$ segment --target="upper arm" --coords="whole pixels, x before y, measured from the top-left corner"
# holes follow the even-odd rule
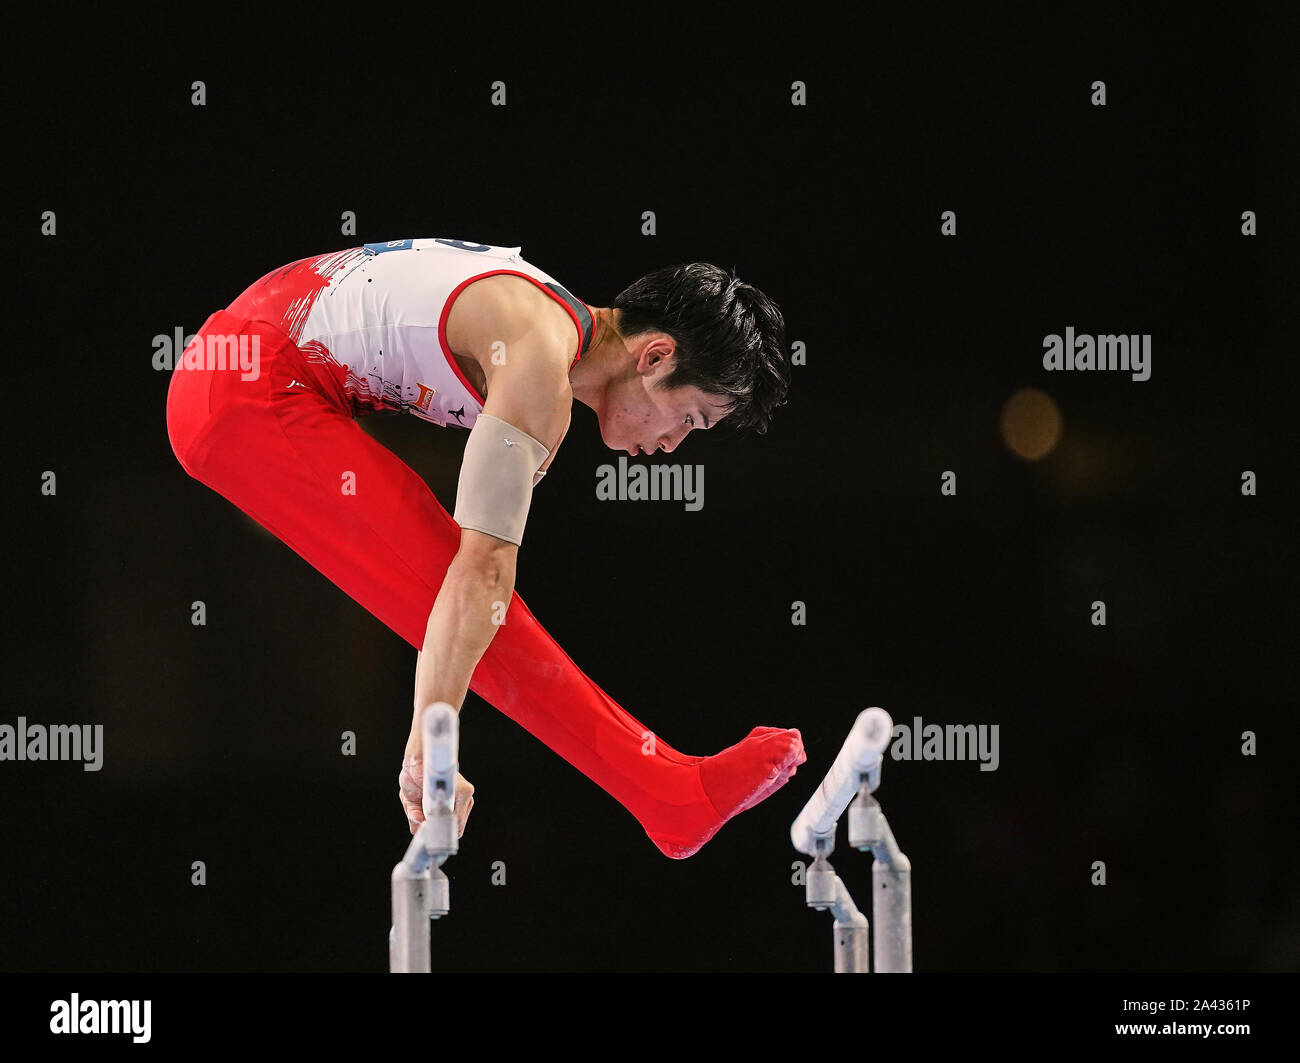
[[[512,286],[495,286],[479,294],[455,323],[449,322],[448,335],[456,352],[470,354],[478,360],[487,379],[485,404],[465,450],[454,518],[462,528],[461,555],[497,566],[504,551],[513,563],[513,544],[520,543],[538,471],[548,468],[569,426],[573,397],[567,376],[574,329],[565,309],[523,279],[504,277],[488,280],[511,280]],[[488,282],[482,280],[462,293],[459,300]]]
[[[472,292],[474,300],[463,307],[467,311],[454,334],[449,321],[449,337],[479,361],[487,380],[484,412],[510,423],[542,443],[549,453],[541,468],[546,469],[569,427],[573,398],[568,376],[575,340],[575,327],[566,309],[529,281],[509,275],[484,279],[471,286],[457,299],[457,308]]]

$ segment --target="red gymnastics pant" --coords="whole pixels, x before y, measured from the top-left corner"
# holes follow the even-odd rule
[[[343,387],[343,368],[307,357],[277,325],[251,318],[242,301],[209,317],[189,351],[200,352],[208,334],[245,337],[260,344],[260,371],[250,380],[238,369],[179,365],[173,372],[167,403],[167,426],[172,447],[185,471],[235,504],[418,650],[440,585],[459,547],[460,529],[418,474],[358,427]],[[469,689],[533,734],[630,810],[663,853],[676,859],[693,855],[730,818],[779,789],[805,759],[798,730],[756,728],[739,744],[707,759],[678,753],[628,714],[574,664],[516,594],[471,680]],[[343,493],[344,474],[353,473],[356,493]]]

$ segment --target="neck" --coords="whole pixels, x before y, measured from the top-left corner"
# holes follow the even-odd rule
[[[590,307],[593,318],[593,338],[588,350],[573,368],[569,375],[571,389],[576,399],[594,409],[598,409],[607,386],[625,360],[627,349],[616,326],[616,310],[610,308]]]

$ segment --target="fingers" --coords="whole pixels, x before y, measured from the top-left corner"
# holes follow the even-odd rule
[[[399,796],[408,820],[409,831],[413,836],[425,819],[423,811],[423,771],[422,758],[418,756],[406,756],[399,778]],[[474,801],[475,786],[457,772],[454,802],[454,811],[457,818],[458,838],[463,836]]]
[[[458,772],[456,781],[455,810],[458,821],[458,838],[463,836],[468,818],[473,806],[475,787]]]
[[[399,797],[407,817],[410,833],[414,835],[425,818],[422,810],[423,784],[420,757],[407,757],[399,777]]]

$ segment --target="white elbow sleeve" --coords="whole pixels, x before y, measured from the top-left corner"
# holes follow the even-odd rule
[[[480,412],[470,433],[460,471],[454,519],[461,528],[480,531],[516,545],[520,545],[535,484],[540,481],[539,469],[550,453],[546,446],[518,428],[492,415]]]

